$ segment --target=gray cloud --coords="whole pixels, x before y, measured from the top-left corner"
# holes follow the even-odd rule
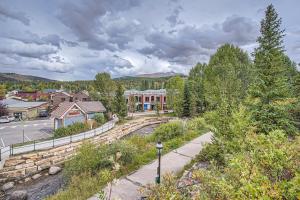
[[[140,0],[117,0],[113,1],[107,0],[88,0],[83,2],[79,7],[78,5],[78,1],[75,3],[68,3],[63,5],[59,14],[59,18],[64,25],[70,28],[77,37],[79,41],[87,43],[89,48],[98,50],[102,50],[107,49],[111,51],[115,51],[119,48],[124,48],[125,44],[132,40],[132,37],[125,35],[123,29],[120,29],[120,26],[127,29],[130,29],[130,26],[125,26],[129,24],[118,24],[117,23],[118,27],[111,27],[110,25],[108,30],[103,30],[104,25],[102,20],[101,22],[101,17],[108,16],[112,14],[126,10],[139,5]],[[106,31],[113,35],[106,35]],[[118,33],[115,31],[121,31]]]
[[[19,21],[25,25],[30,25],[30,21],[25,14],[25,13],[12,10],[7,8],[0,5],[0,16],[4,16],[2,17],[13,19]]]
[[[177,72],[188,73],[189,68],[198,62],[206,62],[219,46],[225,43],[231,43],[239,46],[250,53],[256,45],[255,41],[258,34],[259,22],[265,13],[257,10],[265,10],[268,2],[259,0],[247,1],[229,0],[225,2],[217,0],[203,1],[163,0],[153,0],[149,1],[135,0],[58,0],[41,2],[37,0],[22,1],[18,0],[1,0],[0,11],[0,71],[9,71],[46,76],[63,80],[86,79],[92,79],[95,73],[102,71],[110,72],[114,76],[118,76],[143,73],[164,72],[173,70]],[[287,30],[285,39],[286,53],[298,64],[300,60],[299,25],[293,20],[300,17],[297,11],[299,0],[292,0],[289,4],[278,0],[273,2],[283,20],[283,27]]]
[[[29,31],[26,31],[24,32],[6,33],[1,35],[0,37],[7,38],[15,40],[20,41],[26,44],[32,44],[43,45],[48,44],[56,47],[60,49],[61,49],[61,44],[64,44],[71,47],[74,47],[78,45],[78,43],[70,41],[68,41],[55,34],[52,34],[41,37],[38,35]]]
[[[43,45],[31,44],[32,45],[25,44],[21,42],[11,40],[7,39],[1,39],[0,53],[10,55],[17,55],[23,57],[34,58],[43,59],[47,59],[49,55],[54,54],[58,52],[58,49],[55,47],[47,45]]]
[[[180,24],[184,24],[184,22],[183,21],[179,19],[179,15],[181,11],[182,13],[183,9],[181,6],[177,6],[173,11],[166,19],[169,23],[171,27],[175,27],[175,26]]]
[[[154,30],[153,32],[146,36],[145,40],[152,45],[139,50],[142,54],[156,56],[156,57],[180,64],[189,64],[194,63],[197,59],[199,60],[201,56],[208,57],[216,48],[225,43],[229,43],[237,45],[244,45],[254,43],[258,34],[257,25],[251,20],[243,17],[233,16],[228,18],[221,24],[214,24],[213,26],[199,27],[187,25],[180,29],[170,32]]]

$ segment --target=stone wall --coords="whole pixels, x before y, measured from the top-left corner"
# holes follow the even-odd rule
[[[79,141],[51,149],[22,154],[13,156],[7,159],[2,170],[0,170],[0,184],[10,181],[16,181],[29,180],[34,175],[40,173],[44,170],[49,168],[52,166],[62,165],[63,163],[74,155],[83,142],[84,141]],[[106,143],[110,143],[123,137],[145,126],[161,123],[165,123],[169,120],[168,118],[148,117],[138,119],[134,120],[122,125],[118,125],[114,128],[109,131],[102,134],[86,140],[96,144]]]

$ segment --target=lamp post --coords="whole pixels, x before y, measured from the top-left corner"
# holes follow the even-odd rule
[[[158,165],[157,172],[156,183],[159,184],[160,184],[161,174],[161,152],[163,148],[163,146],[161,142],[159,140],[156,145],[156,147],[158,151]]]

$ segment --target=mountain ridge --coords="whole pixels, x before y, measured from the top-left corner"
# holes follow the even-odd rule
[[[19,74],[15,73],[0,73],[0,82],[30,82],[37,81],[52,82],[56,80],[54,80],[42,77],[30,75]]]

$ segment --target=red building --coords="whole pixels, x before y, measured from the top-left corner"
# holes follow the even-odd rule
[[[49,98],[49,94],[41,92],[42,91],[29,91],[31,92],[23,91],[17,91],[19,92],[15,95],[18,97],[19,97],[24,100],[35,101],[48,100]]]
[[[155,106],[158,104],[160,106],[160,110],[166,110],[167,108],[166,95],[166,91],[165,89],[162,89],[158,90],[147,90],[143,91],[133,90],[126,90],[124,94],[126,99],[127,105],[129,105],[131,100],[134,99],[136,108],[136,110],[141,111],[155,110]]]

